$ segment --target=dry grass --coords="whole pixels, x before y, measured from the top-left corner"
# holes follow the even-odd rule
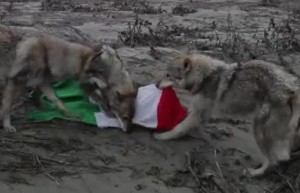
[[[181,16],[192,13],[196,13],[198,11],[194,9],[189,9],[189,8],[179,4],[175,6],[172,10],[172,14],[177,15],[181,15]]]
[[[134,13],[139,14],[158,14],[167,13],[167,11],[163,9],[162,10],[162,5],[157,8],[156,8],[153,6],[147,1],[142,1],[137,4],[136,5],[133,10]]]
[[[120,32],[118,39],[126,45],[133,47],[137,45],[158,46],[170,46],[187,45],[187,41],[186,36],[192,39],[204,39],[205,41],[190,43],[199,50],[212,50],[224,59],[227,58],[237,61],[243,61],[257,58],[265,54],[271,54],[271,53],[283,55],[287,53],[296,52],[300,51],[300,46],[298,38],[295,35],[295,31],[291,24],[291,20],[290,19],[283,21],[275,22],[273,18],[270,18],[270,22],[267,29],[265,29],[262,36],[258,34],[254,33],[251,40],[243,37],[243,35],[236,31],[236,27],[232,23],[231,15],[228,13],[227,22],[227,27],[221,33],[216,25],[208,26],[207,28],[211,27],[214,29],[214,33],[207,34],[204,30],[197,27],[185,27],[174,25],[168,26],[162,19],[154,28],[151,23],[152,22],[140,19],[137,14],[135,23],[128,23],[128,27],[126,31]]]

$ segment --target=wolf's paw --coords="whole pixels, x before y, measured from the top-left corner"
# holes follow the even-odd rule
[[[265,172],[266,171],[261,168],[256,169],[252,168],[246,168],[248,169],[244,169],[243,174],[244,175],[250,174],[250,176],[256,178],[254,177],[259,177],[263,175],[264,175]]]
[[[78,114],[76,114],[66,110],[64,110],[63,112],[62,110],[62,114],[66,117],[73,118],[80,120],[81,120],[81,116]]]
[[[4,126],[4,130],[5,132],[14,133],[17,131],[15,127],[12,125],[7,125],[9,126]]]
[[[298,128],[299,124],[298,119],[292,117],[290,121],[288,126],[290,126],[288,127],[296,130]]]
[[[153,136],[156,140],[163,141],[169,140],[169,138],[167,134],[165,133],[154,133]]]
[[[160,80],[162,81],[158,81],[156,84],[156,87],[160,89],[163,89],[168,87],[173,86],[173,82],[169,80]]]

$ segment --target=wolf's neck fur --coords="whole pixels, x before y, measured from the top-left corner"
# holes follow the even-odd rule
[[[133,88],[133,84],[131,80],[131,78],[129,74],[124,67],[123,61],[120,59],[118,55],[116,55],[118,62],[112,62],[109,64],[105,64],[104,66],[105,70],[105,74],[104,75],[107,82],[110,87],[114,87],[115,89],[119,91],[119,93],[123,94],[128,92],[128,89],[132,89]]]
[[[218,71],[222,70],[221,71],[226,69],[228,65],[224,62],[220,60],[214,59],[208,56],[202,55],[196,55],[191,57],[193,65],[193,68],[191,72],[193,76],[187,76],[191,78],[186,81],[189,83],[193,83],[192,89],[191,87],[190,89],[193,94],[194,93],[200,90],[207,81],[209,81],[210,77]]]

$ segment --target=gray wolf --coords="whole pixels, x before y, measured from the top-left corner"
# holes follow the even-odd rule
[[[97,70],[97,75],[95,76],[95,69],[90,70],[94,73],[91,75],[87,74],[84,81],[82,81],[82,87],[88,95],[93,103],[100,105],[103,110],[107,114],[111,116],[116,117],[122,122],[124,127],[127,132],[131,132],[132,121],[135,111],[135,101],[137,94],[137,86],[128,73],[125,68],[123,62],[119,56],[116,50],[115,50],[109,46],[105,45],[101,48],[102,52],[101,56],[94,60],[102,65]]]
[[[300,86],[298,78],[287,72],[282,68],[274,64],[259,60],[253,60],[240,64],[233,64],[229,65],[224,62],[205,55],[184,53],[180,53],[167,67],[167,71],[166,75],[162,80],[158,81],[157,86],[161,88],[175,84],[187,90],[193,94],[193,100],[187,117],[171,131],[155,134],[155,138],[159,140],[168,140],[178,138],[184,135],[190,130],[198,127],[210,118],[208,117],[217,116],[221,113],[229,115],[252,115],[253,119],[253,130],[254,136],[263,156],[262,166],[256,169],[252,168],[247,170],[253,176],[258,176],[262,175],[269,169],[276,165],[280,162],[289,160],[291,152],[299,135],[299,131],[298,127],[300,112],[299,86]]]
[[[72,117],[77,117],[79,116],[68,111],[65,107],[62,101],[58,99],[51,85],[52,81],[58,81],[70,77],[80,78],[86,71],[98,65],[91,62],[102,53],[101,49],[90,47],[75,43],[69,42],[59,38],[48,36],[40,36],[38,37],[33,37],[25,38],[19,42],[16,47],[16,53],[15,58],[8,71],[6,74],[6,81],[3,96],[1,113],[3,120],[3,127],[5,131],[12,132],[16,132],[16,128],[11,123],[11,108],[14,101],[22,92],[25,87],[28,87],[40,90],[49,100],[53,102],[64,115]]]

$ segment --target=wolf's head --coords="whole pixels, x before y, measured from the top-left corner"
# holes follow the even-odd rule
[[[157,84],[158,87],[162,88],[166,87],[175,83],[177,85],[182,88],[192,91],[196,87],[197,87],[201,84],[205,77],[209,76],[214,70],[220,62],[211,58],[211,57],[205,55],[185,53],[181,53],[175,57],[167,66],[166,71],[167,71],[161,81],[160,80]]]
[[[135,112],[135,101],[137,93],[136,91],[129,91],[124,92],[113,89],[110,89],[108,93],[110,110],[115,117],[117,117],[121,122],[126,132],[130,133],[132,128],[132,120],[134,116]]]
[[[102,47],[101,62],[105,64],[106,65],[114,64],[114,66],[118,66],[122,67],[123,66],[122,61],[119,56],[116,50],[107,45],[103,45]]]
[[[115,117],[119,119],[123,125],[123,128],[128,132],[130,132],[132,124],[132,120],[134,116],[135,112],[135,101],[137,93],[137,86],[132,82],[130,77],[128,73],[125,71],[119,75],[124,77],[122,81],[114,83],[115,84],[110,84],[106,82],[100,77],[91,76],[91,77],[86,76],[86,78],[80,82],[83,89],[88,96],[91,102],[95,104],[100,106],[103,111],[110,117]]]
[[[106,80],[104,81],[110,81],[108,80],[112,78],[114,79],[118,79],[118,76],[115,75],[119,73],[119,71],[125,70],[123,68],[123,63],[116,50],[107,45],[102,45],[104,46],[96,46],[92,48],[92,55],[88,69],[84,72],[89,76],[99,77],[100,76]]]
[[[128,72],[123,70],[119,72],[118,76],[120,76],[121,77],[117,79],[117,82],[111,82],[108,86],[108,88],[105,94],[107,96],[109,103],[109,108],[112,113],[123,123],[123,128],[128,132],[130,132],[132,124],[132,120],[135,114],[135,101],[137,94],[137,90],[138,90],[137,86],[132,80]]]
[[[135,100],[137,93],[137,89],[130,76],[128,72],[124,69],[122,60],[114,49],[107,45],[103,45],[101,48],[101,54],[100,54],[92,60],[91,67],[86,77],[88,77],[85,82],[85,86],[89,92],[89,96],[96,103],[101,106],[103,110],[112,114],[120,120],[124,124],[124,128],[128,131],[131,126],[131,121],[134,115],[135,105]]]

